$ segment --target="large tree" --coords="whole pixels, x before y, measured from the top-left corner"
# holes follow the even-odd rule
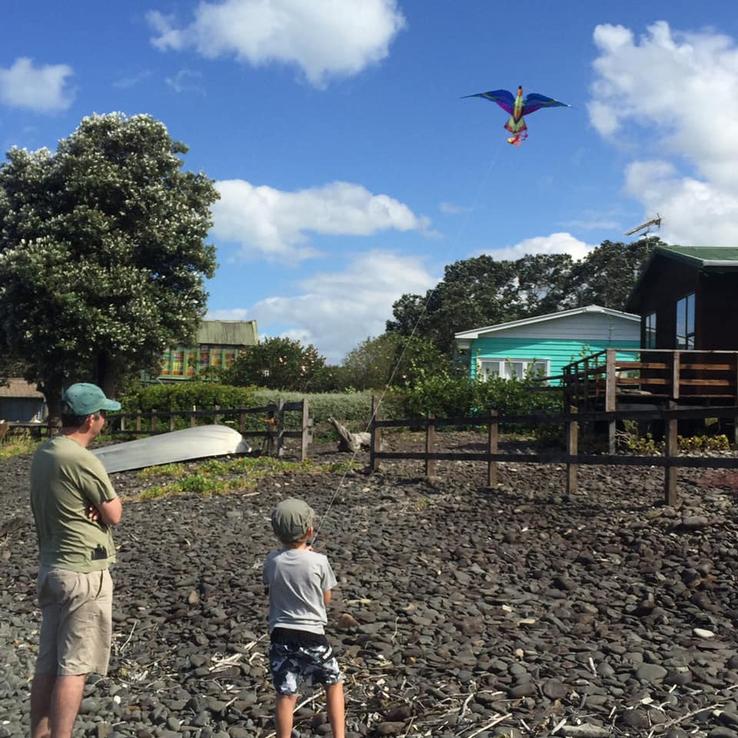
[[[171,138],[164,124],[147,115],[126,116],[116,113],[85,118],[75,132],[60,142],[56,151],[11,149],[0,169],[0,346],[25,364],[25,378],[38,384],[54,415],[65,382],[90,379],[112,393],[121,379],[139,370],[155,366],[165,346],[189,341],[204,312],[207,297],[203,279],[214,275],[215,249],[204,242],[211,223],[210,207],[218,196],[211,180],[202,174],[184,171],[181,156],[188,148]]]
[[[628,244],[605,241],[579,262],[564,254],[527,255],[517,260],[494,260],[491,256],[485,255],[455,262],[445,268],[443,281],[424,295],[406,294],[393,304],[393,318],[387,322],[387,331],[407,336],[414,335],[430,339],[447,355],[454,353],[454,334],[461,331],[590,304],[622,310],[643,263],[659,240],[652,237]]]
[[[325,359],[313,345],[303,345],[299,340],[282,337],[272,337],[262,340],[258,345],[249,347],[239,354],[230,368],[224,373],[223,378],[226,383],[238,386],[256,385],[272,389],[299,391],[318,391],[324,389],[327,369]]]

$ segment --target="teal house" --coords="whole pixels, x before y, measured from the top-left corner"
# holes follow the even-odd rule
[[[560,376],[564,366],[582,357],[609,348],[638,349],[640,345],[640,316],[594,305],[577,308],[456,333],[455,338],[457,349],[463,356],[468,356],[469,375],[485,380],[492,377],[521,378],[531,372],[542,376]]]

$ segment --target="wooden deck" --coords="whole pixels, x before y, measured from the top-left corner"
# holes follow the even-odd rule
[[[637,406],[663,407],[675,403],[680,406],[738,405],[738,351],[709,351],[653,349],[609,349],[583,358],[564,367],[562,379],[567,405],[576,407],[580,412],[603,410],[610,411]]]

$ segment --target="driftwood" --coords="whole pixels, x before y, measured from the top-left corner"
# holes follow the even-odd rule
[[[335,429],[339,437],[338,447],[339,451],[344,451],[354,453],[358,452],[362,447],[369,448],[371,443],[371,434],[367,432],[353,433],[332,417],[327,418]]]

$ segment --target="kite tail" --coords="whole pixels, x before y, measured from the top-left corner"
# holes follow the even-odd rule
[[[523,131],[512,136],[507,138],[507,142],[512,145],[516,146],[520,146],[528,137],[527,131]]]

